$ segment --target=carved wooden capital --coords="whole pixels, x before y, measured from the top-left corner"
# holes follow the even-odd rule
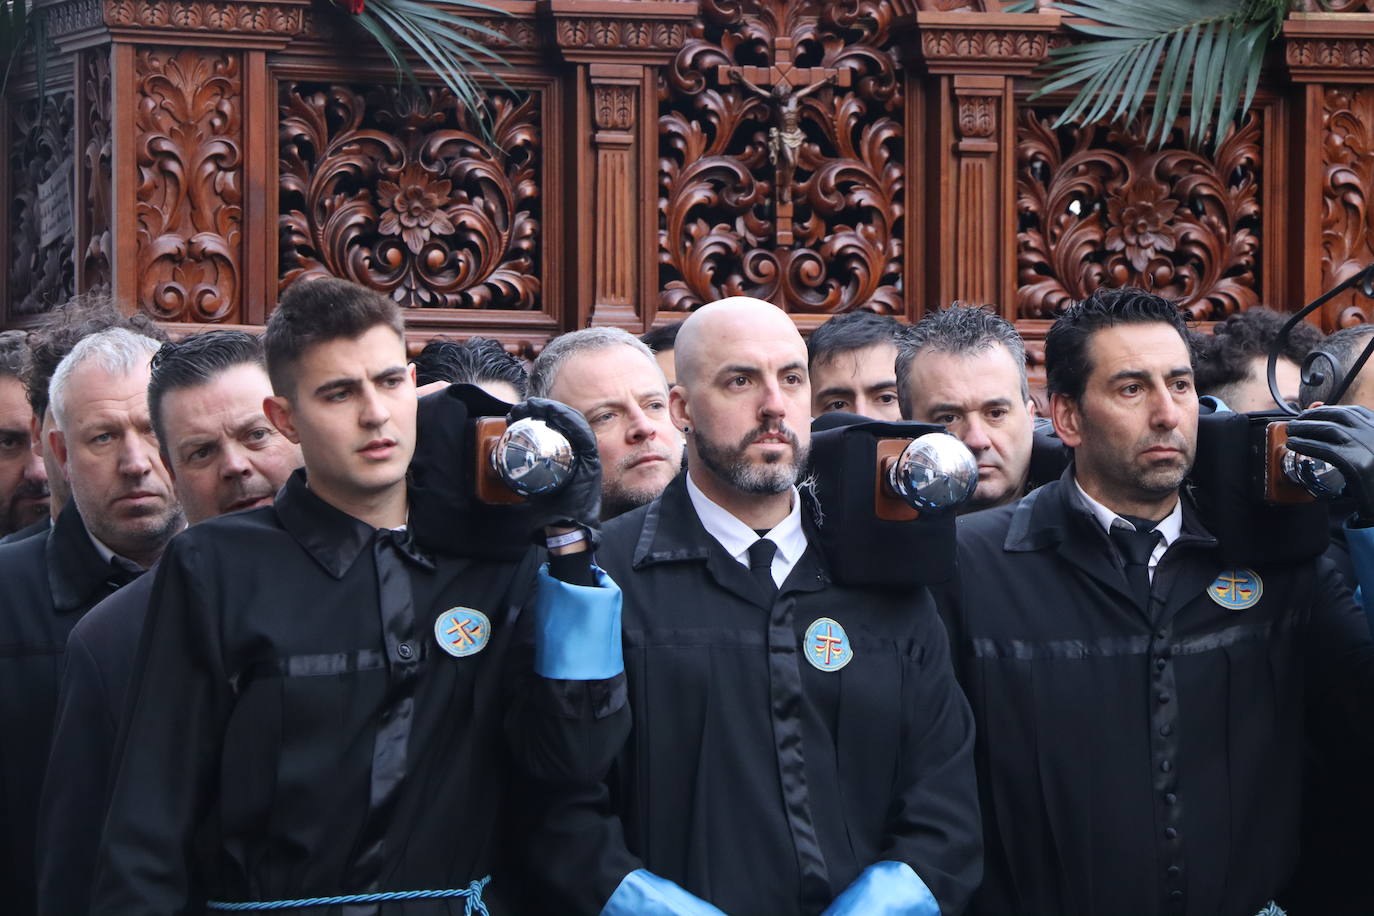
[[[93,32],[135,30],[141,40],[162,32],[162,37],[192,33],[215,33],[216,39],[230,42],[244,38],[265,38],[286,39],[305,30],[309,0],[155,0],[68,0],[47,6],[49,36],[60,42]]]
[[[959,95],[957,102],[957,124],[960,137],[964,139],[987,139],[994,137],[997,126],[997,98],[989,95]]]
[[[698,12],[697,0],[545,0],[540,10],[553,19],[555,43],[566,60],[605,59],[610,52],[620,61],[632,60],[642,63],[667,63],[688,39],[690,22]]]
[[[599,130],[627,131],[633,126],[637,92],[635,87],[626,85],[598,85],[594,87],[593,102],[593,113],[595,125]]]
[[[1304,82],[1338,81],[1348,83],[1374,83],[1374,13],[1342,13],[1308,14],[1295,13],[1283,26],[1285,63],[1294,80]]]
[[[932,74],[955,73],[994,73],[1025,76],[1046,59],[1050,49],[1065,40],[1063,36],[1054,34],[1061,24],[1058,11],[1043,10],[1033,14],[963,13],[920,11],[904,19],[901,25],[909,31],[905,47],[906,56]]]

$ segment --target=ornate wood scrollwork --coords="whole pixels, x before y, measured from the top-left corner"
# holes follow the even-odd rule
[[[827,313],[864,307],[895,314],[903,311],[901,279],[904,175],[901,82],[888,46],[892,15],[890,4],[865,0],[850,4],[758,0],[747,13],[730,0],[702,0],[700,22],[660,81],[660,309],[683,310],[724,295],[749,293],[794,311]],[[790,39],[797,66],[846,71],[851,89],[826,88],[799,99],[801,136],[791,190],[794,241],[790,247],[775,244],[779,170],[770,159],[769,128],[775,124],[774,104],[737,84],[720,82],[722,68],[772,66],[777,38]]]
[[[1228,136],[1209,157],[1182,148],[1146,149],[1138,124],[1130,132],[1107,127],[1053,129],[1054,112],[1026,109],[1017,118],[1017,201],[1019,224],[1017,315],[1023,318],[1046,318],[1100,286],[1138,285],[1184,301],[1193,319],[1212,320],[1260,303],[1257,294],[1260,210],[1260,110],[1252,110],[1240,130]]]
[[[12,106],[12,143],[9,152],[9,171],[12,189],[10,221],[12,243],[10,281],[11,314],[35,314],[67,300],[74,292],[74,241],[70,216],[73,163],[71,158],[74,141],[74,98],[70,92],[48,95],[43,101],[29,100]],[[43,218],[40,204],[41,188],[55,189],[66,176],[66,195],[59,190],[55,197],[66,201],[66,218],[59,212]]]
[[[1374,256],[1374,145],[1374,89],[1362,87],[1329,87],[1324,91],[1323,106],[1322,164],[1323,184],[1321,233],[1322,239],[1322,289],[1334,286],[1365,267]],[[1364,297],[1352,293],[1332,303],[1335,327],[1343,327],[1369,320],[1359,304]]]
[[[138,91],[135,124],[138,175],[137,206],[137,284],[139,305],[165,321],[212,322],[233,320],[240,282],[242,231],[242,83],[239,54],[187,49],[173,51],[142,49],[134,57]]]
[[[111,219],[112,139],[111,126],[112,88],[109,56],[107,52],[95,51],[82,54],[85,97],[89,102],[83,114],[86,120],[86,138],[81,167],[85,173],[85,186],[88,190],[87,210],[89,215],[84,243],[84,283],[87,288],[108,288],[112,282],[111,263],[112,252]]]
[[[467,112],[446,89],[426,89],[421,96],[386,86],[365,90],[343,85],[283,83],[280,101],[280,235],[282,288],[304,276],[337,275],[385,292],[407,307],[537,309],[540,305],[540,176],[541,132],[537,91],[518,101],[503,93],[492,93],[488,103],[495,144],[484,142]]]

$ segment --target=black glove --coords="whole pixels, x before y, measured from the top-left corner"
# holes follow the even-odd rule
[[[1374,519],[1374,412],[1360,406],[1323,406],[1306,411],[1288,424],[1287,446],[1297,453],[1329,462],[1344,474],[1348,494],[1354,496],[1359,507],[1359,515],[1366,523]]]
[[[551,492],[532,496],[528,499],[531,510],[532,534],[537,543],[543,544],[545,540],[544,528],[548,526],[571,527],[580,526],[585,529],[592,548],[599,542],[602,483],[601,466],[596,439],[581,413],[562,403],[547,399],[531,398],[513,407],[507,417],[508,424],[526,418],[543,420],[567,438],[573,449],[575,465],[572,475],[562,486]]]

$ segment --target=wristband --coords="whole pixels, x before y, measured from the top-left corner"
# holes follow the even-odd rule
[[[569,546],[578,542],[586,540],[586,533],[584,529],[579,527],[577,530],[568,533],[552,536],[546,538],[546,547],[551,550]]]

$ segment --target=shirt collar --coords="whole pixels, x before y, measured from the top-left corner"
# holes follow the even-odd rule
[[[316,561],[336,579],[343,578],[356,560],[372,543],[376,536],[388,537],[402,553],[422,567],[433,569],[433,560],[415,546],[409,533],[404,529],[377,529],[331,505],[309,489],[305,469],[297,468],[275,498],[274,507],[281,524]]]
[[[1078,496],[1093,518],[1109,533],[1112,527],[1124,527],[1135,530],[1131,523],[1112,510],[1090,496],[1074,477],[1073,482]],[[1181,535],[1183,514],[1182,509],[1182,498],[1180,494],[1172,511],[1156,525],[1155,529],[1162,537],[1164,546],[1170,545]]]
[[[738,561],[746,562],[749,547],[761,537],[742,521],[707,497],[695,483],[689,473],[685,474],[687,491],[693,507],[707,533],[720,543],[727,553]],[[779,556],[787,563],[794,563],[806,551],[806,539],[801,520],[800,496],[796,488],[791,487],[791,512],[764,536],[776,545]]]
[[[142,572],[146,569],[134,561],[116,553],[101,541],[86,528],[86,532],[96,551],[103,561],[109,565],[121,567],[131,572]]]

